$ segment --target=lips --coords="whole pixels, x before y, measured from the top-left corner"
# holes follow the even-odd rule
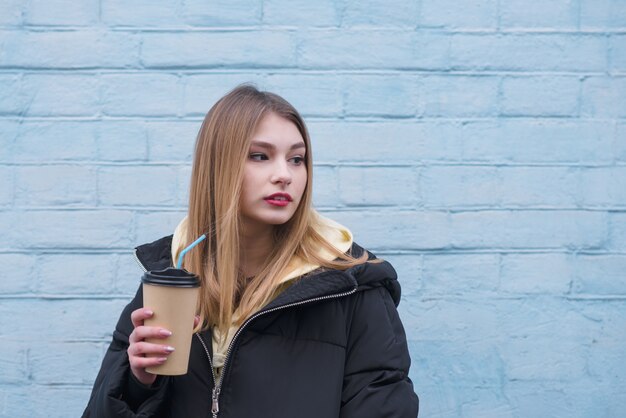
[[[273,206],[283,207],[289,205],[289,204],[292,200],[291,196],[287,193],[275,193],[271,195],[264,198],[265,201],[269,204]]]
[[[275,193],[273,194],[268,196],[263,199],[267,200],[278,201],[288,202],[292,201],[292,197],[287,193]]]

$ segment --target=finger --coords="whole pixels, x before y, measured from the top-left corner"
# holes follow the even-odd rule
[[[140,308],[136,310],[131,313],[131,319],[132,323],[135,328],[139,326],[143,325],[143,321],[148,318],[152,317],[153,313],[152,309],[147,308],[143,307],[145,308]]]
[[[129,360],[133,357],[142,357],[146,355],[157,355],[160,357],[165,357],[172,353],[175,349],[174,347],[167,345],[156,344],[144,342],[139,342],[128,347],[129,356]]]
[[[147,367],[156,366],[164,363],[167,359],[167,357],[135,357],[131,366],[135,368],[141,369],[145,369]]]
[[[144,340],[148,338],[159,338],[163,339],[168,337],[172,335],[171,331],[164,328],[158,327],[151,327],[142,325],[135,328],[129,337],[129,342],[132,343],[138,342]]]

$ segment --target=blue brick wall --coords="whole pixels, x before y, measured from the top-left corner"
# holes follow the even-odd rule
[[[626,404],[626,0],[486,0],[466,2],[447,0],[358,1],[202,0],[5,0],[0,3],[0,320],[0,417],[77,417],[83,409],[119,313],[137,288],[140,272],[131,255],[132,247],[170,233],[185,212],[193,145],[202,117],[215,100],[237,84],[248,80],[283,95],[300,109],[308,121],[314,144],[316,203],[321,211],[351,227],[358,241],[396,265],[404,291],[400,308],[413,358],[411,377],[421,398],[421,416],[438,418],[623,417]]]

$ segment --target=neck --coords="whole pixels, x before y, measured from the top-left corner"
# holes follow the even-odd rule
[[[241,252],[240,269],[246,278],[256,275],[260,270],[263,264],[269,255],[273,244],[272,236],[273,226],[267,226],[263,228],[246,228],[245,226],[240,239]]]

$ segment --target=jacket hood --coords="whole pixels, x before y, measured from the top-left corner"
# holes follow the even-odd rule
[[[397,306],[400,300],[400,287],[395,269],[389,262],[382,260],[380,262],[366,263],[352,267],[346,270],[323,269],[316,265],[306,263],[294,257],[291,261],[285,275],[280,282],[284,283],[308,273],[307,279],[298,281],[288,288],[262,310],[271,309],[280,305],[294,303],[300,301],[344,292],[365,290],[377,287],[383,286],[388,290]],[[181,246],[173,243],[183,241],[182,233],[186,217],[178,225],[174,234],[159,239],[150,243],[146,243],[135,248],[135,257],[144,271],[161,270],[175,265],[173,261],[179,250],[174,249]],[[354,243],[352,234],[347,228],[332,220],[323,217],[322,234],[342,252],[350,251],[353,256],[358,257],[366,250],[369,255],[369,260],[376,259],[375,255]]]
[[[343,253],[349,250],[353,242],[353,236],[349,229],[337,222],[317,214],[320,224],[320,234],[337,249]],[[306,262],[306,261],[294,256],[289,263],[284,276],[280,279],[279,284],[285,283],[295,278],[299,277],[316,269],[320,266]],[[172,238],[171,247],[171,259],[176,261],[186,242],[190,242],[187,236],[187,217],[185,216],[180,222],[176,228]],[[321,250],[320,255],[325,259],[331,261],[334,257],[328,252]]]

